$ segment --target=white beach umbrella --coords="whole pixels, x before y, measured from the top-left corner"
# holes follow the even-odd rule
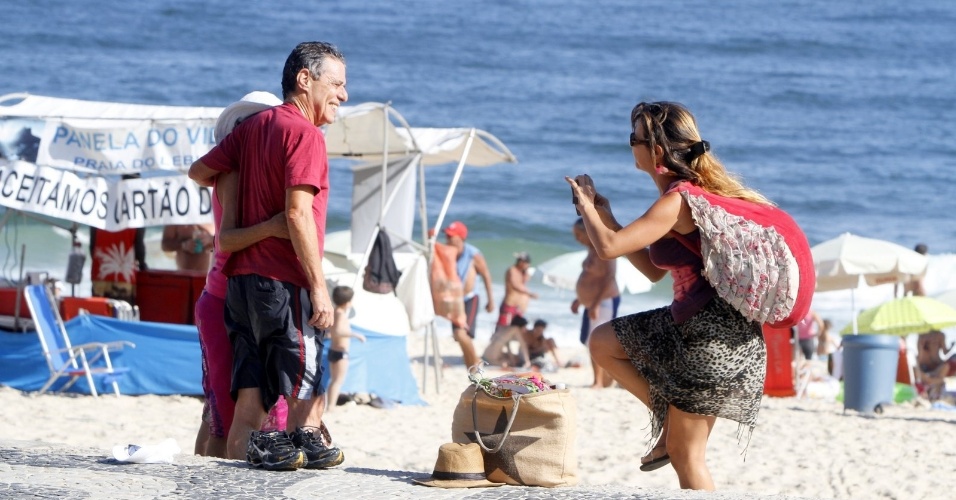
[[[816,292],[851,289],[851,306],[853,310],[853,332],[857,332],[854,290],[860,286],[862,281],[871,286],[886,284],[902,283],[923,276],[926,272],[928,260],[926,256],[892,242],[844,233],[838,237],[816,245],[811,248],[816,274]]]
[[[926,272],[928,261],[926,256],[892,242],[844,233],[838,237],[816,245],[811,249],[817,276],[816,291],[825,291],[857,288],[861,278],[870,286],[891,283],[899,283],[923,276]]]
[[[582,265],[587,255],[586,249],[562,254],[546,261],[535,267],[542,276],[542,282],[546,285],[561,289],[574,290],[582,269]],[[637,294],[650,291],[653,283],[641,273],[624,257],[618,257],[616,268],[616,279],[619,290],[623,293]]]

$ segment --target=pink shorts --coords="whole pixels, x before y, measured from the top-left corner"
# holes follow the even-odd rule
[[[204,395],[209,405],[209,432],[212,437],[223,438],[227,436],[233,419],[235,406],[230,394],[233,359],[232,347],[223,320],[225,300],[204,291],[195,306],[195,319],[199,332],[199,337],[202,354]]]

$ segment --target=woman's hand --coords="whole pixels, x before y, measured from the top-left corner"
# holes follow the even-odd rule
[[[595,206],[595,198],[600,196],[596,191],[593,181],[589,175],[584,174],[573,178],[566,176],[565,179],[571,187],[573,199],[576,200],[576,206],[580,210],[589,205]],[[600,197],[606,202],[606,198]]]

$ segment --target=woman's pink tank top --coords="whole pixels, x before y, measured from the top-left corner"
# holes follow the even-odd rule
[[[716,295],[716,291],[702,276],[703,263],[700,256],[694,253],[675,238],[664,238],[650,245],[650,258],[653,264],[659,268],[668,270],[673,278],[674,300],[671,305],[671,313],[676,324],[681,324],[699,311]],[[699,231],[695,231],[684,236],[692,242],[699,245],[700,237]]]

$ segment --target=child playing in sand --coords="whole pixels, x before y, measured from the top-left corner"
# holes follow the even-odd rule
[[[338,286],[333,289],[332,296],[332,301],[335,307],[333,325],[330,329],[328,334],[331,339],[331,344],[328,354],[331,375],[326,400],[326,411],[331,411],[337,403],[339,393],[348,369],[348,350],[350,338],[354,337],[364,343],[367,339],[362,334],[351,332],[349,320],[349,313],[354,292],[349,286]]]
[[[547,326],[547,322],[542,319],[537,319],[533,325],[533,329],[529,330],[525,329],[522,334],[528,347],[532,368],[536,368],[544,372],[552,372],[556,371],[558,367],[562,366],[557,353],[556,343],[553,338],[545,337],[545,330]],[[553,358],[554,362],[553,364],[545,357],[549,352]]]

